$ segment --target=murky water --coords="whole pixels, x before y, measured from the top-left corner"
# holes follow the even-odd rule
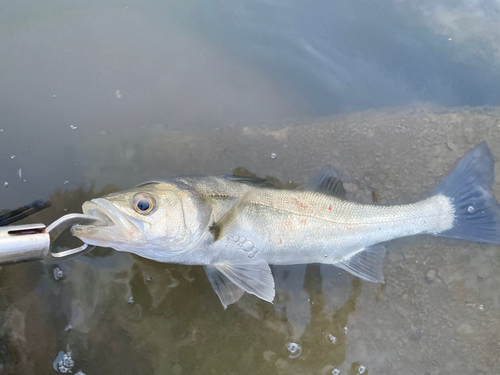
[[[288,183],[305,184],[323,165],[331,163],[341,172],[348,199],[364,203],[391,204],[409,202],[425,197],[452,168],[455,161],[476,144],[485,139],[498,161],[500,157],[500,108],[439,107],[435,105],[498,104],[497,42],[494,37],[475,45],[482,32],[497,34],[495,12],[465,4],[415,7],[402,3],[364,14],[362,5],[331,7],[320,2],[308,8],[293,3],[257,2],[252,5],[220,2],[144,3],[140,9],[129,3],[87,4],[53,1],[23,6],[13,2],[0,5],[0,107],[2,116],[0,128],[0,209],[11,209],[40,198],[50,200],[52,206],[23,221],[49,223],[68,212],[81,212],[82,201],[149,180],[175,175],[227,174],[239,167]],[[87,255],[57,264],[32,263],[0,267],[0,374],[54,374],[56,370],[88,374],[496,374],[500,364],[499,246],[422,236],[390,241],[384,267],[385,285],[366,283],[335,267],[320,265],[273,267],[277,292],[274,305],[248,295],[224,311],[202,268],[162,264],[99,247]],[[433,104],[378,109],[319,117],[343,110],[407,104],[422,99]],[[467,36],[453,25],[482,20]],[[500,164],[496,165],[495,192],[500,198]],[[380,35],[379,50],[363,35]],[[354,25],[367,25],[365,29],[348,26],[341,14],[350,15]],[[421,51],[437,58],[422,60]],[[339,33],[346,37],[323,43]],[[328,23],[328,10],[337,23]],[[440,43],[456,42],[445,50]],[[402,24],[409,17],[412,27]],[[68,235],[65,244],[74,244]]]

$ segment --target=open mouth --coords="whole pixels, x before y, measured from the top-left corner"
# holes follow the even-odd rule
[[[109,213],[104,207],[97,203],[93,201],[87,202],[85,202],[82,208],[83,208],[83,212],[84,214],[93,216],[105,222],[108,227],[116,225],[116,224],[112,217]]]

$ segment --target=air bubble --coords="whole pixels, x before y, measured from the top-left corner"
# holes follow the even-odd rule
[[[276,159],[277,156],[276,153],[272,152],[274,153],[271,153],[271,159]]]
[[[293,342],[291,342],[286,344],[286,349],[288,350],[289,354],[289,358],[293,358],[292,359],[296,358],[300,356],[302,352],[302,348],[300,344]]]
[[[71,373],[74,365],[74,361],[73,361],[71,356],[71,352],[64,353],[63,351],[60,351],[53,363],[53,367],[55,371],[62,373]]]
[[[330,334],[328,335],[328,339],[332,344],[336,344],[337,343],[337,339],[334,335]]]
[[[244,243],[246,240],[246,238],[242,236],[239,241],[240,243]]]
[[[331,373],[333,375],[338,375],[340,374],[340,370],[335,368],[334,368]]]
[[[4,187],[8,187],[9,185],[9,184],[6,180],[4,183]]]
[[[53,276],[56,281],[62,279],[64,277],[64,273],[63,272],[59,267],[55,267],[53,270]]]
[[[84,373],[80,370],[81,371],[79,371],[74,375],[87,375]]]
[[[362,374],[366,371],[366,367],[362,365],[359,365],[357,368],[357,372],[358,374]]]
[[[240,235],[234,235],[233,237],[233,241],[236,242],[238,242],[240,237],[238,236]]]
[[[474,207],[473,206],[469,206],[468,209],[467,209],[469,213],[475,212],[474,211]]]

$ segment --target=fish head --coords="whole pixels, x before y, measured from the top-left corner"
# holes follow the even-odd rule
[[[211,213],[211,208],[195,191],[167,183],[148,183],[133,189],[119,192],[85,202],[82,207],[84,214],[94,216],[108,224],[104,225],[75,225],[72,229],[72,233],[86,243],[93,245],[113,248],[119,251],[131,252],[147,258],[167,262],[169,257],[178,255],[191,249],[200,241],[209,225]]]

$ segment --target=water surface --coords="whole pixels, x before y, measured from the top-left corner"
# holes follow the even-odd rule
[[[496,106],[499,98],[497,6],[493,3],[387,3],[380,6],[364,2],[197,2],[70,2],[53,1],[42,3],[3,3],[0,7],[0,166],[1,182],[9,182],[0,195],[0,209],[11,209],[38,199],[49,199],[53,206],[24,221],[49,223],[68,212],[80,212],[82,201],[149,180],[176,175],[220,175],[241,167],[259,175],[304,185],[323,165],[330,163],[341,171],[349,200],[381,204],[407,203],[427,196],[466,151],[486,139],[496,158],[500,158],[500,112]],[[55,265],[35,263],[0,268],[0,372],[8,374],[51,374],[57,354],[71,352],[73,372],[117,374],[335,374],[353,374],[364,368],[364,374],[493,374],[498,367],[499,247],[423,236],[390,242],[384,266],[386,285],[369,284],[331,266],[272,267],[278,290],[274,306],[247,294],[225,312],[201,268],[157,263],[108,249],[98,249],[87,255]],[[60,280],[53,278],[56,265],[64,274]],[[500,196],[499,176],[493,190]]]

